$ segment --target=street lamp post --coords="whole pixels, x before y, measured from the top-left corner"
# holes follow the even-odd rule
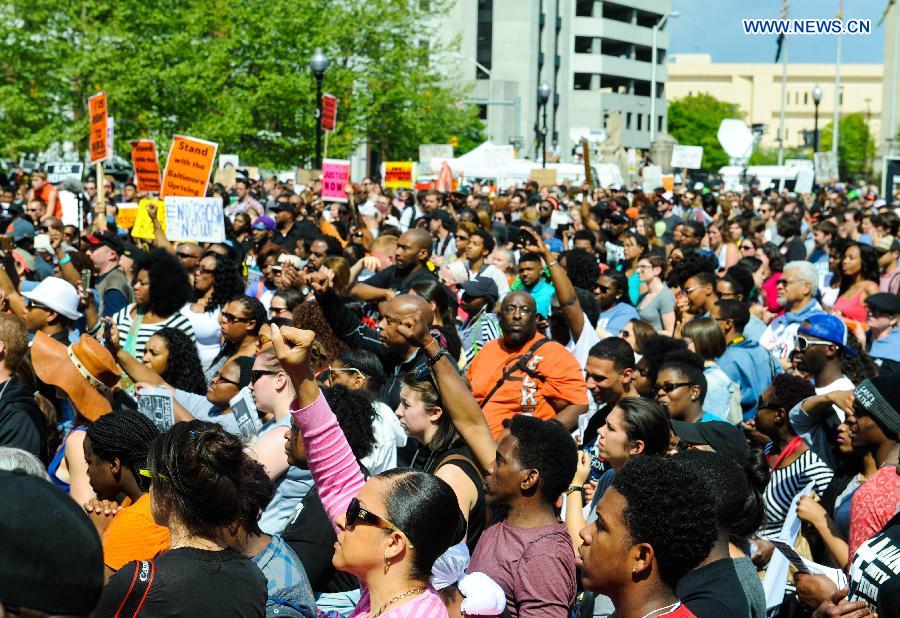
[[[541,137],[542,159],[542,168],[546,168],[546,149],[547,127],[547,104],[551,93],[550,86],[546,83],[542,83],[538,88],[538,100],[539,104],[542,109],[542,124],[540,132]]]
[[[666,14],[653,26],[652,31],[651,81],[650,104],[650,146],[652,147],[655,137],[657,122],[656,117],[657,61],[658,36],[659,32],[665,24],[669,17],[676,18],[680,16],[679,12],[674,11]]]
[[[812,92],[812,96],[814,104],[814,125],[813,148],[813,153],[818,152],[819,139],[818,130],[818,113],[819,107],[822,97],[822,91],[819,85],[816,84]]]
[[[322,165],[322,134],[323,134],[321,122],[322,112],[322,83],[324,75],[328,65],[328,59],[324,54],[320,48],[317,47],[310,61],[310,67],[313,72],[316,79],[317,90],[316,117],[316,146],[315,169],[321,169]]]

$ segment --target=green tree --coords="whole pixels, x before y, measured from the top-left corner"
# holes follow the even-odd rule
[[[330,60],[322,88],[339,99],[337,130],[329,138],[329,157],[345,157],[366,139],[382,157],[416,158],[419,143],[446,142],[456,136],[462,151],[479,143],[484,131],[476,107],[461,104],[466,92],[442,76],[440,59],[453,51],[433,43],[450,0],[435,0],[426,4],[404,0],[374,0],[342,2],[331,0],[163,0],[156,2],[132,0],[74,0],[64,3],[53,0],[5,0],[0,11],[0,121],[0,152],[6,155],[43,149],[55,142],[70,140],[83,152],[87,135],[86,99],[98,89],[108,93],[110,114],[116,118],[116,151],[129,152],[129,139],[154,137],[163,151],[175,132],[218,142],[221,152],[237,152],[245,161],[264,166],[307,165],[314,155],[316,83],[308,63],[316,47],[321,47]]]
[[[700,146],[704,148],[702,165],[704,170],[715,172],[729,163],[729,158],[718,142],[717,133],[721,120],[729,118],[743,118],[743,114],[737,105],[720,101],[708,94],[704,93],[696,96],[690,96],[670,102],[668,108],[668,124],[669,132],[680,144],[687,145]]]
[[[862,177],[867,177],[869,162],[874,157],[876,140],[871,134],[865,116],[862,112],[843,115],[839,121],[838,160],[839,174],[841,178],[850,180]],[[828,123],[822,131],[821,150],[828,151],[832,150],[834,125],[833,121]]]

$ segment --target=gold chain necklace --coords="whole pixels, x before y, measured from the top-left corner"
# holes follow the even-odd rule
[[[371,618],[376,618],[381,615],[384,610],[390,605],[395,602],[405,598],[411,596],[425,592],[426,588],[419,588],[415,589],[412,589],[394,596],[381,606],[375,613],[371,615]]]

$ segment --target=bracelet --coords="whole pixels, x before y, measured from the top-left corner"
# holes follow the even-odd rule
[[[554,260],[554,261],[548,263],[547,266],[548,269],[559,264],[558,260]]]
[[[59,266],[63,266],[70,263],[71,261],[71,256],[67,254],[64,258],[60,259],[58,263]]]
[[[570,485],[566,491],[566,495],[568,495],[574,492],[580,492],[583,497],[584,493],[584,489],[582,486],[576,485]]]
[[[429,368],[433,367],[442,357],[446,356],[447,353],[445,349],[440,349],[437,354],[432,357],[427,358],[427,364]]]

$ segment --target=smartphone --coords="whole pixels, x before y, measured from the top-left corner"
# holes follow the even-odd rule
[[[110,341],[112,324],[111,320],[104,323],[103,332],[103,342],[106,343]]]
[[[81,279],[82,288],[85,292],[90,289],[91,275],[92,274],[90,269],[82,269],[81,274]]]

